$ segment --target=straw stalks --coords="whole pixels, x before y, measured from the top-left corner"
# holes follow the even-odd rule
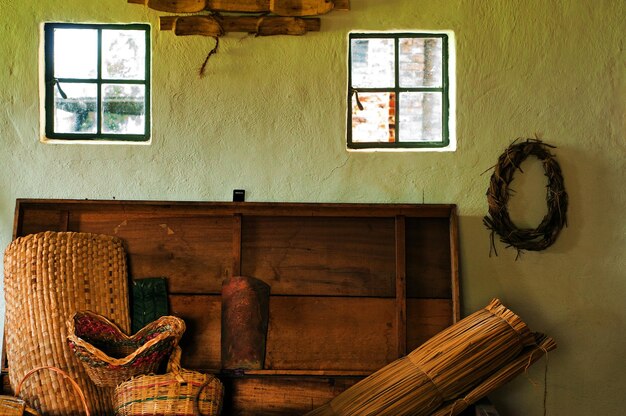
[[[550,338],[541,338],[545,345],[539,344],[535,336],[520,318],[501,304],[499,300],[495,299],[486,307],[478,311],[438,334],[406,356],[393,362],[342,393],[326,405],[307,414],[307,416],[374,416],[424,416],[446,411],[448,415],[458,414],[471,403],[479,399],[489,391],[514,377],[517,373],[539,357],[540,353],[556,346]]]

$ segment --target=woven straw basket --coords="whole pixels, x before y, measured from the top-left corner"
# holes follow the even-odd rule
[[[184,369],[180,365],[181,349],[177,347],[172,355],[168,364],[168,373],[161,375],[146,375],[136,377],[117,386],[114,393],[114,399],[115,415],[120,416],[159,415],[194,416],[215,416],[220,414],[222,406],[224,390],[222,383],[214,376]]]
[[[6,308],[6,349],[11,387],[15,387],[31,369],[43,366],[53,366],[64,369],[78,384],[85,394],[88,405],[93,414],[111,414],[111,391],[99,388],[92,383],[81,364],[71,352],[66,342],[67,332],[65,323],[76,310],[90,310],[107,316],[126,332],[130,329],[126,256],[121,240],[115,237],[83,233],[63,232],[46,232],[21,237],[12,242],[5,251],[4,265]],[[26,401],[46,415],[55,416],[62,415],[73,416],[85,414],[83,406],[70,386],[47,373],[42,372],[33,375],[24,385],[21,395]]]
[[[164,316],[150,323],[132,336],[126,335],[114,324],[103,316],[87,311],[81,311],[74,314],[67,324],[69,334],[67,338],[71,349],[84,366],[90,378],[99,387],[114,387],[136,375],[140,375],[157,372],[160,366],[177,345],[185,329],[185,324],[182,319],[172,316]]]

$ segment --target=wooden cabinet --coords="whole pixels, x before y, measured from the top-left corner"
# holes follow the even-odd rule
[[[115,235],[123,239],[128,256],[130,278],[167,277],[171,313],[185,319],[188,329],[182,341],[184,367],[217,373],[225,383],[227,392],[224,415],[272,415],[301,414],[326,402],[365,376],[414,349],[424,341],[459,319],[457,221],[455,205],[247,203],[50,200],[17,200],[14,237],[45,230],[90,232]],[[221,371],[220,343],[221,323],[221,287],[223,279],[235,275],[252,276],[271,286],[269,321],[264,369],[229,373]]]

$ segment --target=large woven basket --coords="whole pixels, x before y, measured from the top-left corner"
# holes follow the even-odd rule
[[[177,347],[172,355],[168,364],[168,372],[162,375],[146,375],[136,377],[117,386],[114,393],[114,399],[115,415],[120,416],[161,415],[196,416],[215,416],[220,414],[222,408],[224,389],[222,383],[214,376],[184,369],[180,365],[181,349]]]
[[[79,311],[67,322],[68,330],[68,342],[71,349],[84,366],[90,378],[99,387],[114,387],[136,375],[140,375],[157,372],[160,366],[171,353],[178,343],[185,330],[185,324],[182,319],[172,316],[164,316],[150,323],[135,334],[131,336],[126,335],[113,323],[104,317],[89,311]]]
[[[41,414],[36,410],[28,406],[25,401],[19,397],[24,382],[35,374],[42,370],[51,371],[60,375],[69,382],[83,406],[86,416],[90,416],[90,412],[86,402],[84,394],[77,383],[64,371],[58,368],[49,366],[45,367],[40,367],[29,371],[16,387],[14,396],[8,396],[4,395],[0,396],[0,415],[5,416],[21,416],[25,415],[38,416]]]
[[[53,366],[64,369],[79,385],[87,398],[87,402],[93,414],[111,414],[111,392],[97,387],[90,380],[83,367],[70,350],[66,341],[67,333],[66,322],[76,310],[90,310],[107,316],[124,331],[129,331],[130,326],[126,256],[121,240],[115,237],[83,233],[65,232],[45,232],[21,237],[12,242],[5,251],[4,266],[4,275],[6,306],[6,351],[8,362],[10,383],[14,389],[27,372],[36,367]],[[21,395],[25,400],[44,414],[53,416],[62,415],[72,416],[84,414],[83,406],[70,386],[47,373],[37,373],[25,383]]]

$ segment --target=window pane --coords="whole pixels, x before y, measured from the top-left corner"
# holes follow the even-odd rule
[[[83,78],[92,79],[97,76],[97,64],[98,44],[97,31],[93,29],[71,29],[59,28],[54,30],[54,76],[57,78]]]
[[[356,93],[352,98],[352,142],[391,142],[395,141],[395,93],[358,93],[359,101],[363,107],[363,111],[359,109],[357,102]]]
[[[395,72],[394,43],[394,39],[351,39],[351,66],[352,86],[356,88],[386,88],[395,86]]]
[[[399,134],[399,140],[402,142],[425,142],[423,141],[437,142],[442,141],[442,124],[443,116],[442,97],[441,93],[419,92],[400,93],[399,114],[400,123]]]
[[[63,83],[59,86],[68,98],[63,98],[56,86],[54,89],[55,93],[54,100],[54,133],[95,133],[97,129],[97,84],[85,84]]]
[[[133,85],[105,84],[103,87],[103,123],[102,130],[105,133],[122,134],[145,134],[145,85]]]
[[[133,30],[102,30],[102,74],[103,78],[114,79],[128,79],[143,80],[145,77],[145,60],[146,54],[145,35],[145,31]]]
[[[399,45],[399,74],[401,87],[442,87],[442,52],[443,42],[441,38],[401,38]]]

